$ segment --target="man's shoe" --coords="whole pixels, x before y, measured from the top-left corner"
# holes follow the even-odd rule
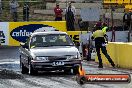
[[[98,68],[103,68],[103,66],[98,66]]]
[[[111,66],[114,68],[116,68],[115,64]]]
[[[115,68],[115,64],[113,63],[111,63],[112,67]]]
[[[113,69],[116,69],[118,67],[114,66],[113,65]]]

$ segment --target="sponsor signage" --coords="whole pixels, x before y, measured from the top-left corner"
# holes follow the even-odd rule
[[[132,3],[131,0],[103,0],[103,4],[131,4]]]
[[[67,34],[72,38],[73,42],[77,43],[78,41],[79,43],[79,36],[81,33],[81,31],[67,31]],[[88,32],[86,31],[82,31],[83,34]]]
[[[8,45],[8,41],[9,43],[8,38],[9,38],[8,31],[9,27],[8,29],[9,25],[9,23],[7,22],[1,22],[0,25],[0,44],[3,45]]]
[[[130,74],[86,74],[85,70],[81,67],[83,66],[79,66],[78,71],[79,73],[76,77],[76,79],[77,83],[83,85],[81,84],[90,83],[114,83],[112,84],[116,83],[120,83],[118,84],[125,83],[130,83],[131,82],[131,78]]]
[[[20,44],[20,42],[25,42],[29,35],[34,32],[45,31],[57,30],[67,32],[67,34],[71,37],[74,42],[79,42],[79,33],[80,35],[81,31],[67,31],[66,28],[66,22],[64,21],[59,21],[61,22],[55,21],[46,21],[42,22],[0,22],[0,41],[1,45],[17,46],[21,45]],[[87,33],[87,31],[83,31],[84,34],[84,32]]]
[[[20,42],[25,42],[29,35],[34,32],[39,31],[49,31],[53,30],[66,31],[66,27],[65,24],[67,23],[63,22],[54,22],[48,21],[50,22],[20,22],[14,23],[16,22],[10,22],[9,27],[10,32],[9,30],[10,37],[9,42],[10,47],[11,46],[19,46],[20,44]]]
[[[33,32],[38,30],[39,32],[39,30],[42,31],[51,31],[47,29],[49,28],[50,30],[51,28],[56,29],[51,26],[46,25],[42,24],[28,24],[30,25],[26,25],[20,26],[14,29],[10,32],[11,37],[16,40],[20,42],[26,42],[27,37],[30,35],[32,34],[30,33],[34,33]]]
[[[87,74],[84,76],[78,76],[77,79],[77,83],[81,84],[90,83],[105,83],[114,84],[117,83],[115,84],[120,83],[118,84],[125,83],[130,83],[131,82],[131,78],[130,74]]]

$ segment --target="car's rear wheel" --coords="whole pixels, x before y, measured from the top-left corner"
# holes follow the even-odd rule
[[[37,75],[38,71],[33,69],[32,65],[30,63],[29,66],[29,72],[27,72],[31,75]]]

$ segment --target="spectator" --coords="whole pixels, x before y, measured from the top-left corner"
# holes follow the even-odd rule
[[[129,30],[129,26],[127,22],[124,22],[124,31]]]
[[[72,31],[76,30],[75,29],[74,26],[75,19],[76,11],[75,7],[71,5],[71,2],[69,2],[68,5],[68,7],[66,7],[66,11],[64,12],[66,12],[65,17],[67,24],[67,30]]]
[[[60,8],[58,3],[57,2],[55,9],[54,7],[55,17],[55,21],[62,21],[62,14],[63,10]]]
[[[27,3],[25,3],[23,9],[23,21],[29,21],[29,7]]]
[[[96,22],[95,26],[94,24],[95,29],[101,29],[102,27],[102,21],[100,20],[97,22]]]
[[[90,53],[89,50],[90,52],[89,47],[87,44],[85,48],[85,53],[87,61],[90,61],[89,55],[90,57]]]
[[[14,22],[18,21],[17,20],[17,16],[18,18],[17,13],[17,9],[19,5],[17,1],[16,0],[12,0],[9,4],[10,8],[10,12]]]

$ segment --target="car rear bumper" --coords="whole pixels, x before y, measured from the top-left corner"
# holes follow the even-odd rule
[[[33,68],[34,69],[40,71],[48,71],[59,70],[72,69],[77,67],[81,65],[81,60],[77,60],[75,61],[63,61],[64,63],[64,65],[59,65],[55,66],[54,67],[53,62],[33,62],[31,63]],[[56,60],[55,62],[57,62]]]

